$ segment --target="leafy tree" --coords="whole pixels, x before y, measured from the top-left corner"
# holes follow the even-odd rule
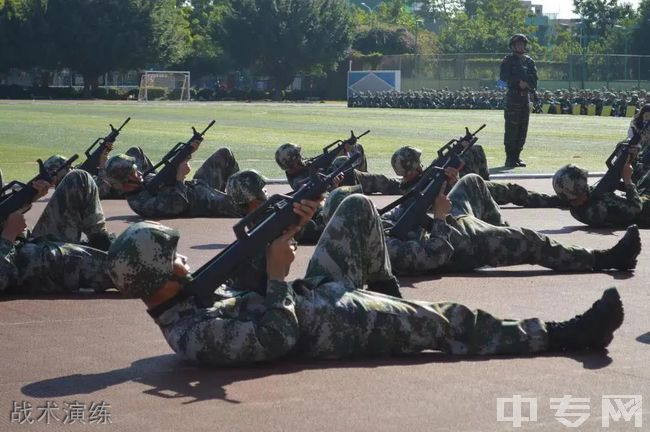
[[[269,76],[274,80],[277,98],[281,91],[288,86],[298,72],[316,69],[325,70],[333,69],[349,47],[352,39],[352,24],[349,7],[346,0],[232,0],[230,9],[224,18],[222,28],[222,41],[230,55],[238,65]]]
[[[364,54],[368,54],[376,52],[386,55],[414,53],[416,48],[414,35],[404,28],[400,27],[396,28],[380,27],[371,27],[369,29],[359,32],[356,37],[353,44],[354,49]]]
[[[634,11],[628,3],[619,4],[618,0],[574,0],[574,11],[582,18],[583,34],[584,39],[581,43],[586,46],[590,41],[600,38],[606,37],[610,30],[623,19],[628,18],[634,15]]]
[[[446,52],[502,52],[507,51],[509,38],[515,33],[522,33],[531,34],[532,28],[524,24],[527,12],[522,6],[520,0],[476,0],[472,4],[467,0],[465,6],[465,11],[458,13],[450,19],[440,35],[440,41],[441,49]]]
[[[178,68],[190,70],[194,76],[203,76],[216,73],[224,73],[229,70],[230,62],[219,40],[219,34],[215,31],[220,24],[227,9],[228,4],[227,0],[196,0],[186,1],[178,0],[184,16],[189,25],[191,40],[189,51],[183,61],[177,65]]]
[[[46,0],[0,0],[0,71],[6,71],[11,68],[28,68],[39,65],[50,53],[42,49]]]
[[[648,42],[648,35],[650,35],[650,0],[642,0],[638,8],[638,20],[631,33],[631,53],[645,55],[650,55],[650,45]],[[648,65],[647,60],[645,60],[647,65]]]
[[[98,85],[99,76],[109,71],[134,69],[146,66],[148,62],[154,61],[159,68],[178,61],[182,58],[189,39],[189,32],[176,5],[174,0],[49,0],[45,17],[48,49],[55,53],[52,66],[69,68],[83,75],[85,89],[87,93]]]

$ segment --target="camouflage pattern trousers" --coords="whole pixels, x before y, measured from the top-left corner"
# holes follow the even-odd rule
[[[242,211],[224,191],[228,178],[233,174],[239,171],[239,167],[231,151],[227,148],[221,148],[211,155],[200,167],[195,174],[192,181],[186,181],[183,185],[165,186],[154,196],[145,189],[135,194],[129,195],[127,200],[131,209],[139,215],[146,218],[204,217],[242,217]]]
[[[335,359],[375,355],[412,354],[431,349],[459,355],[533,353],[547,349],[548,339],[544,323],[540,319],[501,320],[481,310],[473,311],[464,305],[448,302],[435,303],[404,300],[360,289],[365,282],[392,277],[379,215],[371,201],[362,195],[356,194],[343,200],[327,227],[310,261],[305,279],[287,283],[275,281],[268,282],[266,297],[251,292],[217,302],[210,309],[198,308],[192,299],[182,301],[155,318],[171,348],[185,359],[212,365],[241,365],[291,355],[322,359]]]
[[[90,174],[81,170],[73,170],[65,176],[59,184],[35,226],[31,237],[18,243],[13,251],[6,255],[12,264],[8,267],[0,266],[0,284],[19,292],[42,293],[70,292],[85,288],[97,291],[103,291],[114,286],[106,272],[106,253],[90,247],[80,245],[82,233],[88,237],[105,232],[105,221],[96,185]]]
[[[448,195],[452,205],[451,213],[445,221],[434,221],[433,227],[429,235],[422,238],[405,241],[390,237],[387,240],[392,266],[398,274],[409,274],[428,273],[436,271],[467,271],[486,266],[496,267],[523,264],[535,264],[559,271],[592,271],[594,264],[594,256],[592,251],[580,247],[564,245],[530,229],[507,226],[498,206],[491,196],[486,183],[478,175],[467,175],[459,180]]]
[[[505,125],[504,143],[506,156],[509,159],[517,160],[524,146],[526,139],[530,115],[528,98],[517,98],[507,97],[504,111]]]

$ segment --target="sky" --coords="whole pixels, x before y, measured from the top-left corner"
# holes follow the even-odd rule
[[[572,13],[573,7],[573,0],[533,0],[533,4],[543,4],[543,13],[559,13],[558,18],[568,18],[577,17]],[[627,0],[621,1],[619,0],[619,3],[630,3],[636,8],[641,0]]]

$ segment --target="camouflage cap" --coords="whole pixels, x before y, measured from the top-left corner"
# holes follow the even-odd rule
[[[122,233],[112,244],[108,252],[108,274],[118,290],[128,297],[141,298],[147,298],[164,285],[172,274],[176,250],[179,238],[179,231],[151,221],[145,221],[133,224]]]
[[[400,176],[404,176],[417,170],[421,165],[420,157],[422,152],[421,150],[410,146],[406,146],[398,149],[391,157],[391,164],[396,174]]]
[[[279,147],[276,151],[275,155],[275,159],[278,165],[285,171],[290,168],[294,166],[297,162],[301,162],[303,160],[300,146],[292,143],[285,143]]]
[[[587,177],[588,172],[587,171],[572,164],[568,164],[559,169],[554,175],[552,181],[553,187],[557,195],[562,199],[568,201],[573,201],[589,193]]]
[[[54,173],[64,165],[67,160],[64,156],[58,155],[54,155],[43,161],[43,165],[46,171],[50,173]]]
[[[137,170],[136,159],[125,154],[118,154],[109,159],[106,166],[106,174],[109,179],[119,184],[127,182],[132,173]]]
[[[325,201],[322,211],[322,215],[325,223],[327,223],[333,215],[340,204],[345,198],[353,194],[358,193],[358,194],[363,193],[361,185],[356,185],[352,186],[344,186],[337,188],[333,191],[330,194]]]
[[[255,170],[243,170],[234,174],[229,177],[226,186],[225,191],[233,200],[237,205],[244,206],[256,199],[264,201],[268,198],[264,188],[267,183],[267,179]]]

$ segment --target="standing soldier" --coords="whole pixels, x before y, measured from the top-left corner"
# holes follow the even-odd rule
[[[503,59],[500,69],[500,79],[508,84],[508,91],[506,96],[504,113],[505,121],[505,128],[504,143],[506,155],[505,166],[509,168],[520,167],[526,167],[525,163],[519,157],[525,143],[529,120],[529,93],[536,90],[538,78],[534,60],[525,54],[528,42],[527,36],[521,34],[517,34],[511,37],[509,47],[514,52]]]

